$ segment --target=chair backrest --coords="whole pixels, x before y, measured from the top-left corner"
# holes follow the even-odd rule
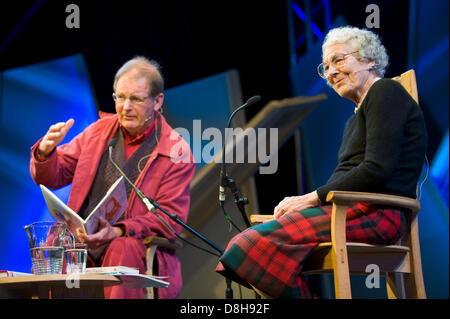
[[[403,73],[399,76],[392,78],[394,80],[400,83],[413,98],[416,102],[418,104],[419,104],[418,93],[415,71],[412,69]],[[417,184],[416,191],[416,199],[418,198],[419,184]]]
[[[415,71],[412,69],[398,76],[392,79],[400,83],[413,98],[419,105],[418,94],[417,85],[416,80]]]

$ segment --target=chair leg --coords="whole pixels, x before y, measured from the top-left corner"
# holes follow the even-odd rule
[[[151,245],[151,246],[147,248],[146,257],[146,263],[147,269],[146,274],[149,275],[153,275],[153,263],[155,254],[157,247],[157,245]],[[153,299],[155,298],[154,289],[153,287],[147,287],[146,289],[145,287],[146,293],[146,298],[149,299]]]
[[[406,238],[406,245],[409,246],[412,252],[410,255],[410,262],[412,269],[412,274],[405,274],[405,280],[408,298],[417,299],[426,299],[426,295],[424,283],[421,259],[420,246],[418,230],[418,223],[417,214],[411,216],[411,220],[409,234]]]
[[[426,295],[424,285],[422,274],[412,273],[414,274],[405,274],[405,281],[408,297],[410,299],[426,299]]]
[[[399,273],[386,273],[385,275],[386,281],[387,295],[389,299],[405,299],[406,297],[404,286],[403,274]]]
[[[332,250],[332,257],[334,277],[335,287],[335,295],[336,299],[352,299],[347,250],[346,243],[346,222],[347,206],[333,203],[333,208],[331,226]]]
[[[343,252],[338,252],[335,258],[336,260],[334,271],[335,297],[337,299],[352,299],[351,288],[350,277],[349,273],[348,262],[346,258],[342,258]]]

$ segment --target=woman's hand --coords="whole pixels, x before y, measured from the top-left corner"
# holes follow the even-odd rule
[[[321,204],[318,196],[316,191],[300,196],[285,197],[274,209],[274,218],[276,219],[282,217],[283,215],[288,214],[299,211],[309,208],[318,206]]]

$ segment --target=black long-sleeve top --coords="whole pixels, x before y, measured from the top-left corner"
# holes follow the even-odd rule
[[[427,137],[423,113],[418,105],[403,87],[396,81],[389,79],[380,79],[371,86],[359,109],[348,121],[344,130],[342,142],[338,155],[338,165],[326,184],[317,189],[320,200],[325,205],[327,193],[332,190],[339,190],[382,193],[416,198],[416,187],[422,168],[426,150]]]

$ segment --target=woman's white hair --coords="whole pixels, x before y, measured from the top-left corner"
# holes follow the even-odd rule
[[[362,59],[366,59],[370,61],[374,61],[375,65],[372,69],[378,76],[383,77],[386,69],[389,63],[389,58],[383,45],[380,40],[378,35],[371,31],[354,27],[347,26],[343,27],[335,28],[329,31],[326,36],[322,46],[322,52],[324,52],[327,46],[337,43],[349,43]]]
[[[143,56],[136,56],[136,57],[126,62],[117,72],[114,79],[113,89],[115,90],[118,81],[121,76],[125,73],[132,69],[137,69],[142,77],[147,77],[150,88],[149,96],[154,98],[160,93],[162,93],[164,89],[164,80],[161,74],[160,70],[160,66],[155,60],[150,60]]]

